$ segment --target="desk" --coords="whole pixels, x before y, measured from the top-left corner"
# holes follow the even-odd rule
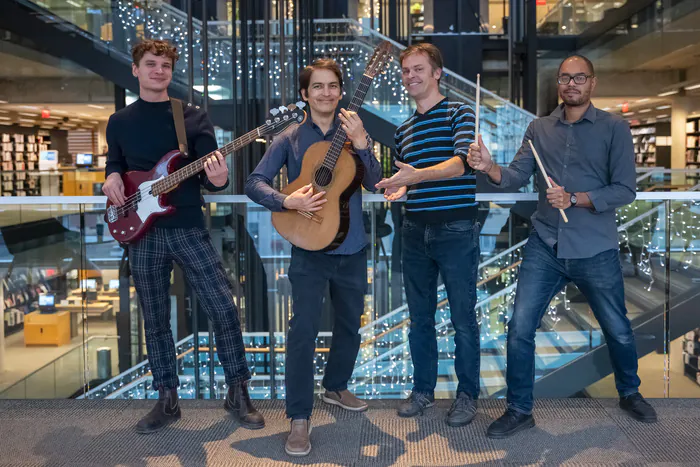
[[[107,314],[112,312],[113,307],[110,303],[98,302],[89,302],[85,307],[86,313],[89,315],[99,315],[106,319],[110,316]],[[77,304],[69,304],[65,305],[61,304],[56,305],[55,308],[60,311],[64,311],[77,314],[82,313],[84,306],[79,303]]]
[[[45,314],[36,311],[26,315],[24,323],[24,335],[25,345],[53,345],[60,346],[70,343],[71,338],[70,323],[70,313],[63,311],[59,311],[55,313]]]

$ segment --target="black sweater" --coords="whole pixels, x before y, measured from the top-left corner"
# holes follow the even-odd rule
[[[178,149],[178,143],[170,101],[160,102],[149,102],[139,99],[130,105],[112,115],[107,125],[106,136],[109,150],[106,168],[106,177],[115,172],[122,174],[128,171],[150,171],[167,152]],[[216,187],[209,182],[203,170],[198,176],[194,176],[182,182],[178,188],[168,194],[168,202],[177,209],[174,214],[157,219],[152,226],[167,228],[204,227],[204,220],[201,208],[203,204],[200,185],[211,191],[220,191],[227,187],[229,182],[221,187]],[[217,146],[213,127],[204,111],[193,105],[183,104],[189,157],[187,164],[216,150]]]

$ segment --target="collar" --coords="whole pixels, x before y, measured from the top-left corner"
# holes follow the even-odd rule
[[[583,120],[587,120],[592,123],[595,123],[597,114],[597,110],[592,103],[589,103],[589,106],[586,111],[582,117],[579,121]],[[558,119],[561,123],[569,125],[569,122],[565,120],[565,115],[564,108],[565,106],[562,102],[550,115]],[[578,123],[577,121],[573,123]]]
[[[322,131],[318,125],[313,121],[312,116],[310,110],[307,114],[306,124],[312,129],[316,130],[320,133],[322,133]],[[340,118],[336,117],[330,127],[328,131],[329,132],[333,132],[339,125],[339,119]]]

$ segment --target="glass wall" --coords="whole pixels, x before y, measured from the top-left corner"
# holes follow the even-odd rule
[[[129,278],[120,273],[122,250],[105,229],[101,197],[86,205],[55,198],[44,204],[17,205],[2,199],[1,213],[4,325],[0,398],[153,398],[145,352],[140,306]],[[693,193],[640,193],[636,202],[618,211],[620,250],[628,314],[636,335],[643,394],[652,397],[700,397],[697,366],[700,319],[695,304],[700,292],[700,222],[700,195]],[[248,363],[252,373],[251,392],[255,398],[284,398],[286,324],[291,314],[291,288],[287,277],[291,246],[273,229],[269,212],[238,196],[211,196],[206,207],[211,234],[233,286],[243,327]],[[366,398],[402,398],[410,391],[412,367],[407,341],[409,323],[400,265],[402,204],[387,205],[380,195],[364,196],[368,280],[361,332],[362,342],[351,384],[352,390]],[[507,321],[512,312],[522,252],[530,230],[529,217],[535,208],[534,194],[480,195],[481,228],[477,315],[481,333],[482,397],[504,397]],[[537,332],[537,394],[552,397],[616,397],[605,338],[583,295],[571,284],[555,297]],[[176,343],[182,398],[222,398],[227,390],[206,319],[177,269],[171,284],[171,325]],[[454,338],[449,304],[442,284],[437,289],[436,329],[439,346],[438,398],[455,397]],[[332,337],[331,309],[324,311],[315,360],[318,391]]]

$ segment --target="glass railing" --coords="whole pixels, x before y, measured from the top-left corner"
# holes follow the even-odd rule
[[[576,35],[581,33],[591,24],[599,21],[603,19],[607,11],[621,7],[629,1],[627,0],[560,0],[553,5],[537,23],[538,34],[557,35]]]
[[[642,192],[692,191],[696,191],[700,190],[700,169],[675,169],[653,168],[638,168],[636,181],[637,191]]]
[[[130,47],[144,37],[167,39],[179,47],[181,57],[174,72],[174,83],[186,89],[190,84],[199,92],[203,92],[203,44],[201,40],[203,25],[198,19],[193,19],[193,36],[194,82],[188,83],[187,14],[163,2],[150,3],[123,1],[89,3],[73,2],[31,2],[27,0],[16,0],[35,9],[48,20],[68,29],[75,30],[89,38],[108,54],[128,64]],[[251,96],[264,96],[263,83],[272,83],[271,97],[275,106],[284,96],[289,103],[297,99],[297,86],[293,80],[297,67],[291,39],[295,25],[290,19],[285,22],[286,41],[284,52],[280,46],[280,21],[275,19],[269,23],[270,33],[270,64],[266,66],[263,52],[266,23],[262,21],[246,23],[250,37],[248,55],[248,87]],[[342,65],[346,79],[345,94],[351,96],[376,45],[389,38],[350,19],[313,20],[313,57],[333,57]],[[233,23],[213,20],[207,24],[208,42],[208,93],[213,100],[222,100],[242,97],[241,79],[243,74],[241,46],[242,23],[235,23],[236,50],[232,49]],[[492,93],[482,88],[480,104],[481,133],[497,161],[503,163],[511,160],[533,115]],[[376,78],[366,97],[364,107],[394,125],[399,125],[415,111],[415,105],[402,86],[398,57],[404,46],[391,40],[394,60],[387,72]],[[445,68],[445,75],[441,81],[441,91],[448,97],[475,105],[476,85]],[[237,83],[234,87],[234,62]]]
[[[88,377],[95,381],[110,379],[115,373],[118,367],[117,342],[118,336],[90,336],[82,343],[78,343],[72,348],[47,364],[27,375],[0,392],[0,399],[49,399],[78,397],[89,387],[91,382]]]
[[[692,33],[693,27],[689,27],[685,20],[700,9],[700,3],[695,0],[673,0],[666,2],[649,2],[647,6],[619,24],[611,24],[609,29],[601,33],[579,50],[595,63],[599,69],[635,68],[637,60],[649,60],[669,54],[668,50],[661,47],[644,47],[644,54],[629,53],[624,60],[606,60],[605,56],[609,54],[611,50],[618,50],[649,34],[656,34],[658,40],[652,41],[656,44],[665,44],[664,34],[673,34],[673,50],[678,50],[695,45],[696,39]]]
[[[46,364],[26,369],[19,384],[0,386],[3,398],[62,397],[113,398],[155,398],[145,356],[141,312],[133,289],[119,298],[121,249],[103,226],[104,198],[34,198],[29,205],[26,200],[0,199],[0,267],[5,278],[3,290],[5,349],[1,362],[17,376],[19,361],[46,359]],[[689,192],[664,193],[644,192],[630,205],[618,210],[620,249],[629,317],[641,342],[640,366],[644,366],[649,390],[663,398],[668,372],[677,370],[684,349],[666,352],[700,324],[700,317],[692,306],[700,285],[700,194]],[[240,196],[210,196],[207,207],[212,236],[234,288],[243,327],[247,359],[252,375],[251,392],[255,398],[284,398],[286,324],[291,312],[291,290],[287,275],[291,247],[272,228],[270,213]],[[401,398],[410,388],[412,368],[407,342],[409,323],[400,270],[400,241],[401,203],[388,206],[379,194],[364,197],[365,228],[371,245],[367,251],[368,283],[361,329],[362,343],[350,385],[355,392],[367,398]],[[522,249],[529,233],[528,217],[534,208],[535,194],[480,195],[482,226],[480,241],[482,254],[479,267],[477,318],[481,330],[482,396],[501,397],[504,385],[506,324],[512,310]],[[581,374],[596,373],[593,356],[605,343],[600,327],[577,289],[571,284],[553,300],[537,334],[537,379],[544,384],[572,365],[579,365]],[[200,318],[195,346],[192,318],[196,306],[188,298],[183,280],[173,276],[171,323],[177,343],[177,365],[183,398],[222,398],[227,388],[204,319]],[[455,389],[453,334],[449,305],[443,286],[437,292],[436,327],[440,351],[438,397],[452,397]],[[46,342],[26,325],[38,316],[48,321],[67,315],[67,340]],[[326,357],[332,340],[331,322],[325,320],[316,344],[316,387],[319,391]],[[614,397],[607,372],[580,389],[602,397]],[[39,305],[39,293],[55,296],[54,308]],[[104,347],[110,348],[111,367],[105,371]],[[669,341],[665,341],[664,325],[669,325]]]

